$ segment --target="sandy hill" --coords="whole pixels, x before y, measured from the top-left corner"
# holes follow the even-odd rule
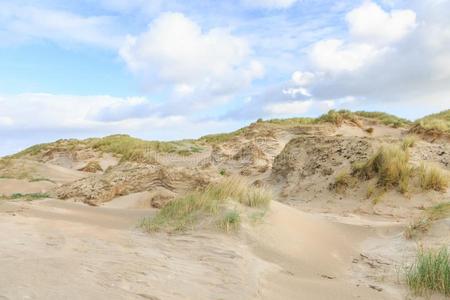
[[[0,298],[15,299],[19,298],[116,299],[331,299],[402,299],[419,296],[424,293],[409,289],[402,268],[412,263],[419,245],[437,248],[450,244],[450,195],[448,190],[450,166],[449,124],[450,110],[413,122],[383,113],[331,111],[318,118],[303,118],[260,120],[234,132],[206,136],[199,139],[168,142],[146,141],[123,135],[83,140],[63,140],[35,146],[0,160],[0,221],[4,229],[2,243],[2,267],[11,275],[0,280]],[[437,299],[445,297],[445,291],[431,290],[428,294]]]

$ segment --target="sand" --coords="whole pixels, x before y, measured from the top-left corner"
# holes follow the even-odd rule
[[[381,243],[389,237],[378,234],[379,228],[375,225],[352,225],[331,221],[325,217],[303,213],[281,203],[273,202],[271,208],[262,224],[256,226],[247,224],[238,234],[227,234],[204,231],[170,235],[160,233],[150,234],[143,232],[136,226],[141,218],[152,214],[152,210],[99,207],[92,207],[82,204],[50,199],[32,202],[4,201],[0,203],[0,242],[2,271],[9,276],[0,277],[0,298],[5,299],[350,299],[401,299],[406,292],[400,287],[371,282],[357,274],[365,268],[357,270],[353,261],[365,252],[363,246]],[[369,285],[381,288],[380,292]]]

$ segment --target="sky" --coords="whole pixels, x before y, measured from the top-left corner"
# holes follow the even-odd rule
[[[198,137],[205,134],[230,131],[241,127],[257,119],[311,116],[317,116],[332,109],[383,111],[412,119],[450,108],[450,0],[365,0],[361,1],[301,0],[81,0],[73,1],[51,0],[0,0],[0,155],[10,154],[31,145],[66,138],[83,138],[123,133],[146,139],[168,140]]]

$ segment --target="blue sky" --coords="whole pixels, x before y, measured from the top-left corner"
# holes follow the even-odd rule
[[[376,1],[278,0],[189,1],[109,0],[60,1],[56,0],[0,0],[0,155],[9,154],[33,144],[63,138],[80,138],[118,133],[127,133],[143,138],[164,140],[196,137],[209,133],[236,129],[258,118],[277,118],[295,116],[316,116],[330,109],[381,110],[412,119],[450,107],[450,20],[446,12],[450,11],[450,0],[384,0]]]

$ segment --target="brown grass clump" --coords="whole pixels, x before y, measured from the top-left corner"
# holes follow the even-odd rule
[[[335,178],[334,182],[330,184],[329,189],[341,194],[345,193],[347,189],[352,187],[356,184],[355,179],[348,171],[340,171]]]
[[[103,170],[98,161],[93,161],[89,162],[83,167],[78,170],[80,171],[93,173],[102,172]]]
[[[407,150],[409,148],[415,147],[414,146],[417,140],[415,136],[410,135],[406,137],[405,137],[402,142],[402,148],[403,150]]]
[[[420,185],[423,190],[432,190],[444,192],[447,190],[449,183],[449,176],[447,172],[437,167],[433,166],[426,166],[422,163],[418,170],[419,175],[419,179]]]
[[[375,155],[366,162],[353,164],[353,174],[362,179],[367,180],[372,178],[378,175],[378,186],[389,188],[390,187],[398,187],[403,194],[408,191],[409,180],[413,169],[409,165],[409,153],[398,146],[386,145],[380,148]]]

